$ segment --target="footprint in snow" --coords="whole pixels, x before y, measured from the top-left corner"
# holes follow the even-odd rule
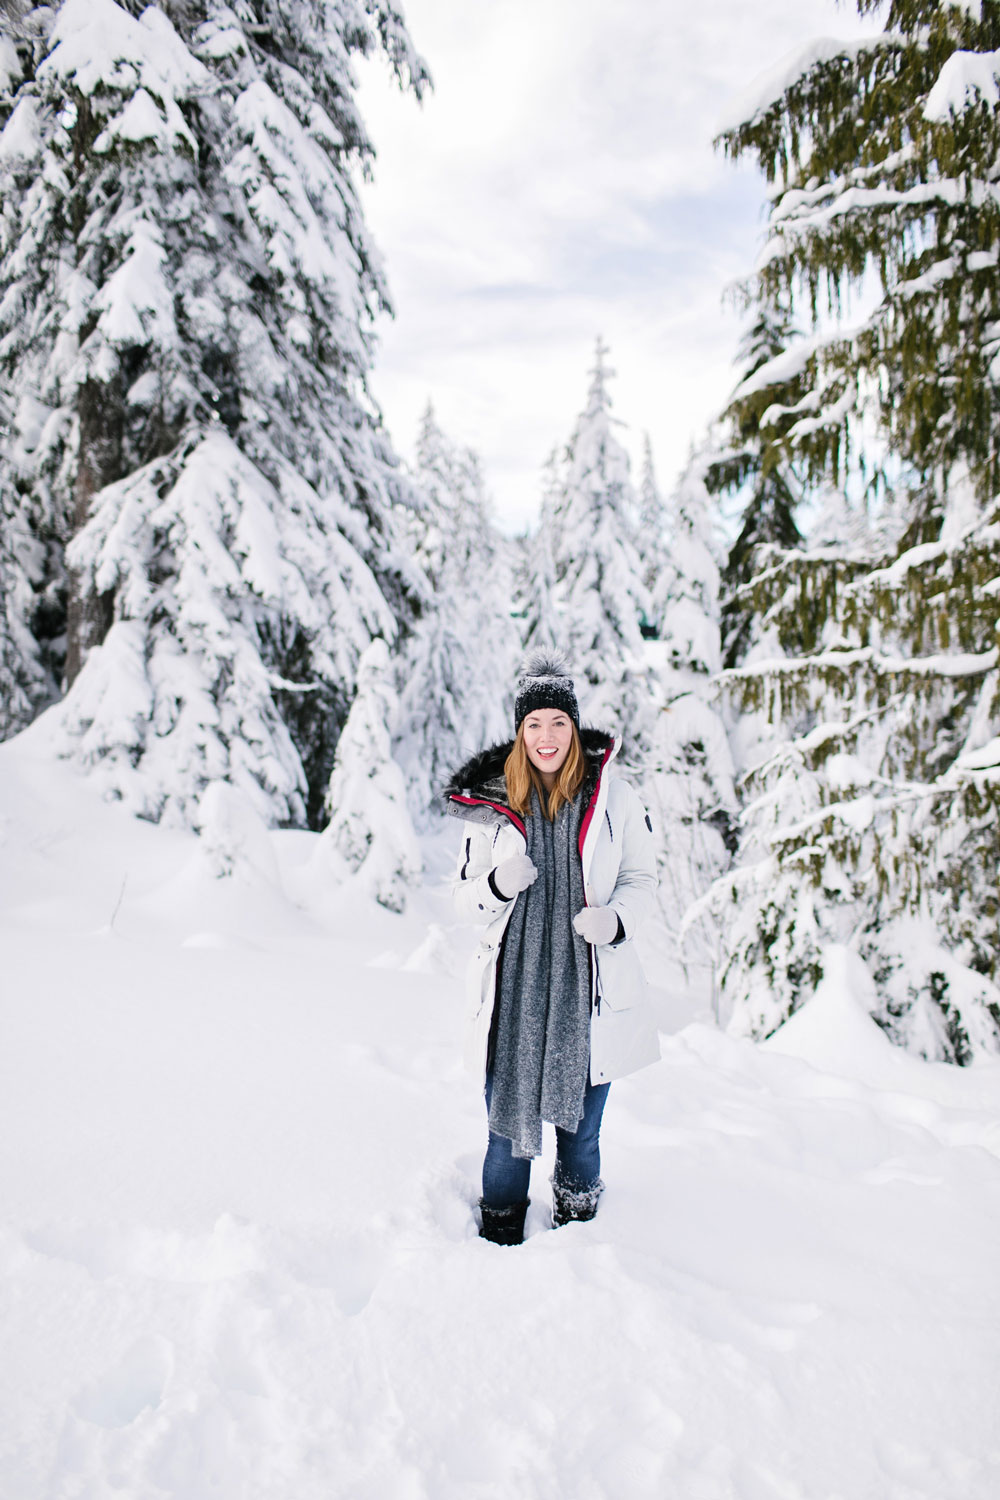
[[[424,1187],[427,1221],[450,1241],[461,1241],[478,1237],[478,1224],[474,1214],[479,1197],[478,1178],[480,1158],[473,1154],[467,1154],[429,1174]]]
[[[56,1223],[24,1233],[24,1243],[37,1253],[80,1266],[97,1279],[120,1275],[141,1277],[156,1281],[206,1283],[231,1280],[259,1269],[261,1253],[257,1228],[225,1213],[206,1232],[191,1234],[142,1226],[102,1226],[72,1223]]]
[[[354,1317],[364,1311],[385,1271],[390,1257],[388,1234],[384,1225],[374,1224],[363,1231],[350,1235],[335,1237],[325,1230],[310,1234],[300,1233],[282,1235],[272,1240],[271,1253],[272,1264],[282,1273],[303,1286],[331,1293],[338,1309],[346,1317]]]
[[[135,1341],[117,1364],[82,1389],[73,1405],[77,1415],[86,1421],[104,1428],[113,1429],[127,1427],[145,1411],[160,1405],[174,1366],[173,1347],[169,1341],[157,1335],[145,1335]]]

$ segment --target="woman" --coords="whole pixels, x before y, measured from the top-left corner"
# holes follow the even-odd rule
[[[601,1193],[599,1131],[610,1082],[660,1057],[657,1036],[632,938],[652,903],[657,881],[651,823],[633,790],[608,772],[621,741],[595,729],[581,729],[574,685],[559,661],[536,657],[518,684],[514,716],[515,740],[482,752],[455,774],[445,793],[448,811],[467,822],[454,892],[461,913],[486,927],[473,968],[473,999],[468,1060],[483,1076],[489,1121],[489,1142],[483,1169],[481,1237],[506,1246],[522,1243],[532,1159],[541,1153],[543,1119],[556,1125],[557,1151],[553,1183],[553,1225],[594,1218]]]

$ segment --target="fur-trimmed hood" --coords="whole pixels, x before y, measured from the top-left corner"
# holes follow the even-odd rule
[[[484,806],[472,806],[454,799],[472,797],[483,803],[507,807],[507,795],[504,767],[515,741],[510,740],[492,746],[479,752],[452,774],[442,794],[447,812],[454,816],[475,821],[495,820]],[[588,765],[583,791],[589,797],[597,783],[607,753],[615,743],[615,736],[593,727],[582,727],[579,732],[582,746]]]

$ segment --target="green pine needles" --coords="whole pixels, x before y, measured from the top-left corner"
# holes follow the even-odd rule
[[[983,496],[996,491],[1000,320],[1000,203],[994,190],[1000,149],[999,89],[988,56],[1000,47],[1000,2],[983,0],[979,18],[971,6],[915,2],[888,5],[883,35],[814,62],[781,96],[720,139],[732,159],[753,153],[774,192],[764,264],[745,292],[756,306],[805,311],[819,336],[807,361],[797,407],[808,419],[769,434],[779,446],[791,444],[816,474],[840,478],[846,440],[859,404],[872,403],[895,454],[924,477],[967,463]],[[877,307],[850,329],[821,334],[858,293],[875,285],[881,294]],[[883,8],[858,0],[862,15]]]
[[[829,943],[848,943],[868,961],[879,995],[875,1018],[893,1039],[926,1056],[961,1063],[1000,1049],[996,882],[1000,865],[1000,471],[1000,76],[1000,0],[879,4],[858,0],[858,13],[881,18],[885,30],[860,42],[811,48],[796,79],[720,139],[731,158],[753,154],[772,188],[766,248],[743,291],[755,321],[743,377],[727,413],[732,449],[712,483],[745,499],[744,523],[726,574],[726,685],[743,722],[743,830],[737,866],[713,893],[727,933],[721,986],[736,1027],[766,1035],[813,993]]]

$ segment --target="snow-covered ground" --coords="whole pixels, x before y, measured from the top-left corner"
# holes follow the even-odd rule
[[[0,748],[0,1167],[2,1307],[0,1494],[9,1500],[570,1500],[995,1500],[1000,1491],[1000,1065],[960,1071],[923,1064],[891,1049],[851,995],[856,978],[848,956],[833,953],[825,988],[770,1044],[760,1048],[685,1018],[682,998],[663,996],[664,1061],[612,1090],[603,1138],[607,1192],[595,1223],[548,1229],[548,1161],[536,1165],[526,1245],[506,1250],[478,1240],[472,1215],[485,1122],[475,1082],[460,1071],[461,967],[469,937],[454,927],[446,892],[449,834],[427,847],[428,883],[399,918],[335,883],[312,834],[272,834],[273,863],[251,837],[230,878],[196,838],[132,821],[44,756],[33,732]]]

